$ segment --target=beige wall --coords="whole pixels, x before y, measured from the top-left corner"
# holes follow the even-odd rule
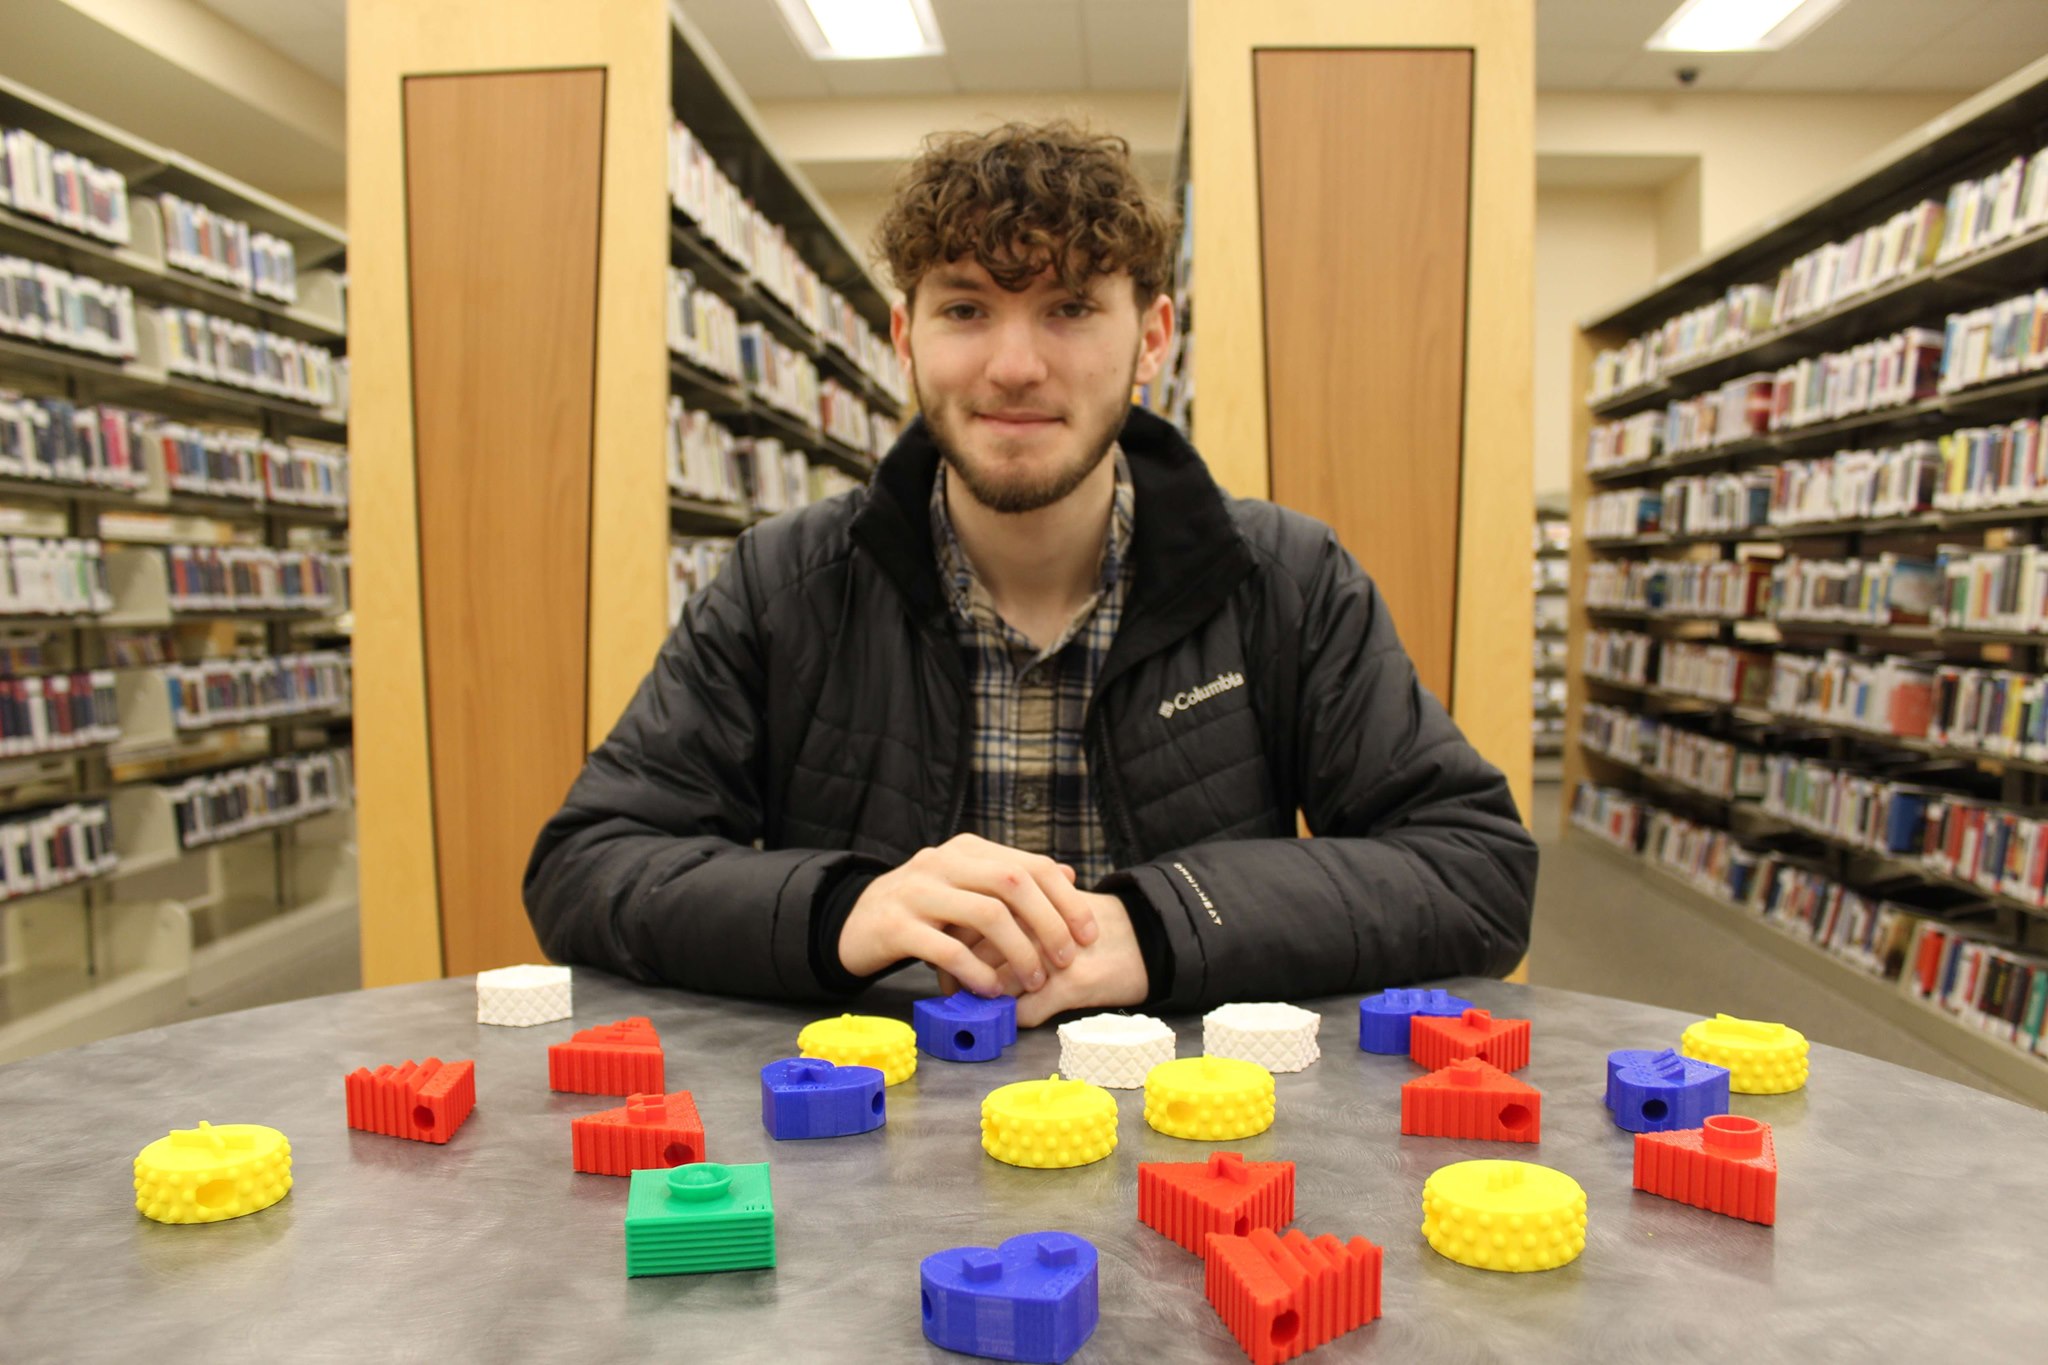
[[[1700,244],[1705,250],[1847,174],[1895,140],[1969,95],[1859,95],[1629,94],[1545,92],[1537,100],[1536,145],[1539,159],[1548,154],[1677,155],[1700,159]]]
[[[1571,340],[1580,316],[1628,289],[1655,277],[1659,218],[1658,195],[1649,189],[1538,189],[1536,208],[1534,487],[1539,493],[1568,490],[1574,452],[1570,448],[1572,409],[1577,396],[1570,393]]]

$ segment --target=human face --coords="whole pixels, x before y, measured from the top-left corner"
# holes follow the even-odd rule
[[[1141,311],[1127,273],[1096,276],[1083,294],[1067,290],[1048,269],[1015,293],[1001,288],[976,261],[964,260],[937,267],[918,283],[912,305],[892,311],[892,338],[916,389],[921,410],[944,458],[972,498],[995,512],[1026,513],[1053,506],[1075,491],[1100,464],[1124,424],[1133,382],[1148,382],[1156,374],[1171,336],[1171,303],[1162,296]]]

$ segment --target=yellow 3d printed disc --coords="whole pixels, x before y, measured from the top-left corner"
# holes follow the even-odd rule
[[[279,1201],[292,1188],[290,1146],[284,1135],[274,1128],[249,1124],[212,1125],[202,1120],[195,1129],[175,1130],[146,1146],[133,1161],[137,1210],[155,1221],[170,1224],[210,1223],[254,1213]]]
[[[1684,1056],[1728,1068],[1731,1091],[1746,1094],[1780,1094],[1798,1090],[1806,1084],[1809,1073],[1809,1043],[1800,1032],[1780,1023],[1746,1020],[1721,1014],[1710,1020],[1697,1021],[1683,1032],[1681,1050]]]
[[[909,1024],[883,1017],[846,1014],[834,1019],[820,1020],[806,1026],[799,1034],[798,1045],[801,1057],[826,1060],[838,1066],[866,1066],[882,1071],[886,1085],[893,1086],[909,1078],[917,1069],[916,1035]]]
[[[1089,1164],[1108,1156],[1117,1146],[1117,1111],[1114,1097],[1105,1089],[1085,1082],[1061,1079],[1056,1075],[1045,1080],[1014,1083],[991,1091],[982,1104],[982,1146],[989,1155],[1007,1164],[1033,1168],[1067,1168]]]
[[[1437,1169],[1425,1182],[1422,1231],[1432,1248],[1451,1260],[1479,1269],[1520,1272],[1554,1269],[1575,1260],[1584,1248],[1587,1223],[1585,1192],[1575,1180],[1559,1171],[1531,1163],[1491,1159],[1460,1162]]]
[[[1275,1113],[1275,1085],[1271,1071],[1255,1063],[1237,1059],[1204,1056],[1164,1062],[1152,1069],[1146,1078],[1144,1116],[1150,1127],[1169,1136],[1202,1141],[1235,1140],[1261,1133],[1273,1124]]]

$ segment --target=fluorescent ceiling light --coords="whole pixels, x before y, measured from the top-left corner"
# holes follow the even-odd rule
[[[1837,8],[1842,0],[1685,0],[1645,45],[1648,50],[1701,52],[1774,50],[1783,48],[1819,23]]]
[[[944,47],[928,0],[777,0],[777,5],[792,35],[818,60],[868,60],[942,55]]]

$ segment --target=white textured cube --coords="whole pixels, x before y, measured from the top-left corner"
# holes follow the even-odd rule
[[[524,1027],[572,1018],[570,968],[562,966],[526,964],[477,973],[477,1022],[481,1024]]]
[[[1152,1067],[1175,1059],[1177,1039],[1172,1029],[1156,1018],[1143,1015],[1098,1014],[1060,1025],[1057,1032],[1061,1047],[1060,1073],[1065,1077],[1112,1089],[1141,1089]]]
[[[1287,1003],[1237,1003],[1219,1007],[1204,1017],[1204,1055],[1252,1061],[1274,1073],[1301,1071],[1319,1059],[1320,1015]]]

